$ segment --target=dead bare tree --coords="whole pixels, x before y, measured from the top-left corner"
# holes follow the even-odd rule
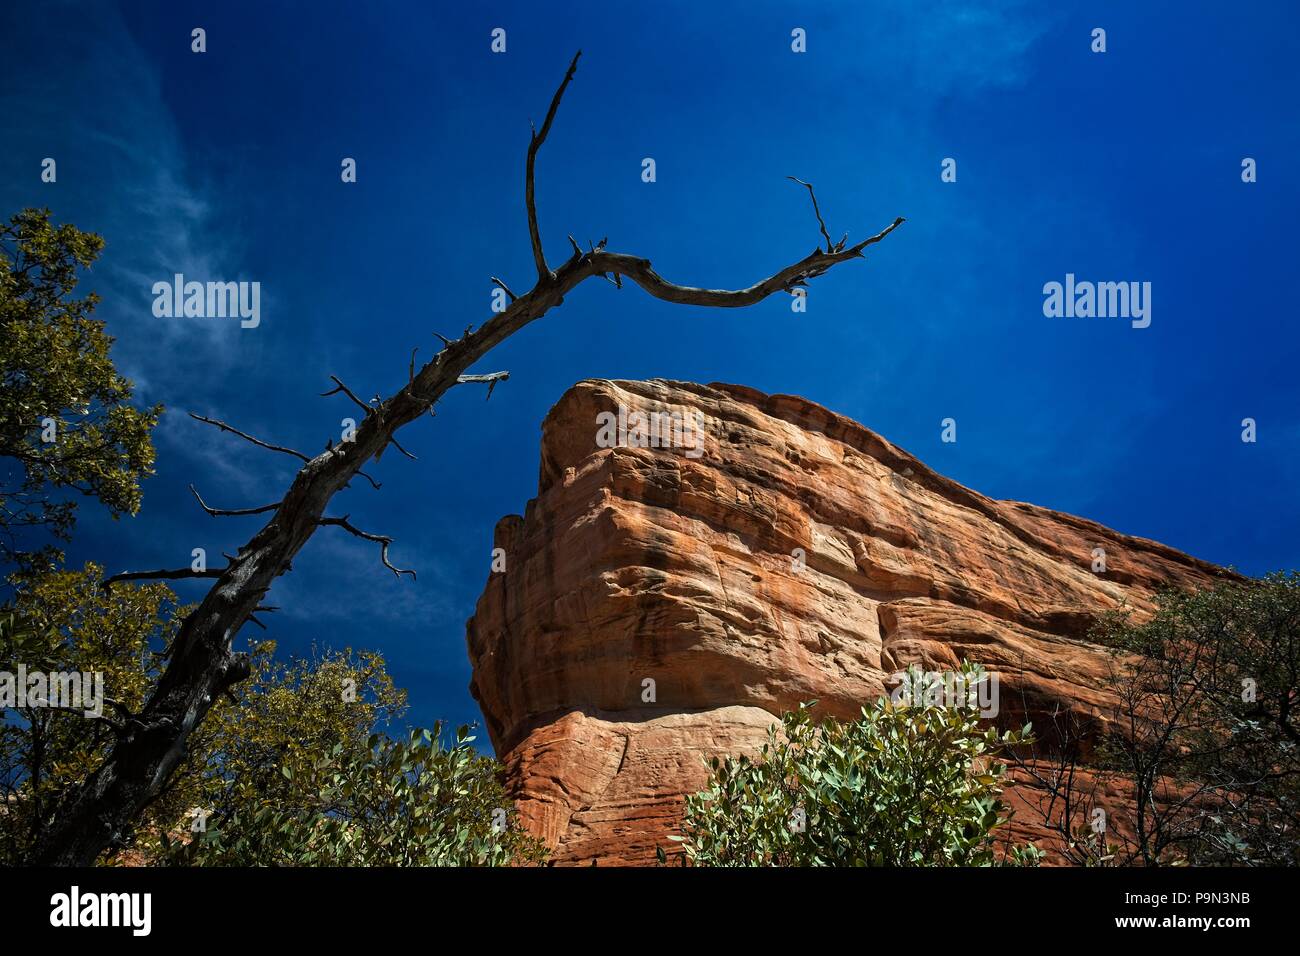
[[[199,503],[211,515],[272,513],[267,523],[220,568],[204,572],[157,571],[117,577],[216,577],[210,591],[183,622],[164,673],[141,712],[124,718],[114,744],[102,764],[58,808],[33,860],[41,865],[89,865],[107,848],[123,840],[142,809],[156,796],[182,757],[188,736],[201,723],[215,698],[249,675],[248,658],[231,650],[234,637],[257,610],[275,578],[289,569],[291,561],[319,527],[332,526],[381,545],[381,561],[398,575],[409,573],[387,562],[388,537],[361,531],[344,518],[325,516],[331,498],[358,475],[372,481],[361,469],[391,445],[410,457],[394,437],[397,430],[430,412],[440,397],[457,384],[482,383],[491,389],[509,373],[469,374],[467,370],[501,342],[562,303],[566,295],[588,278],[601,277],[621,288],[625,277],[653,296],[668,302],[725,308],[748,307],[779,291],[792,292],[839,263],[859,258],[905,220],[898,218],[884,230],[849,247],[847,237],[832,245],[814,195],[814,210],[826,244],[750,287],[737,290],[704,289],[675,284],[659,276],[646,258],[607,251],[604,238],[584,251],[570,235],[571,255],[555,270],[546,264],[535,202],[535,164],[581,55],[578,51],[554,95],[540,130],[533,129],[526,158],[525,205],[537,278],[530,291],[516,296],[496,277],[491,278],[509,297],[508,308],[452,340],[437,334],[445,346],[416,372],[413,354],[406,384],[388,398],[363,401],[338,378],[329,394],[341,393],[365,412],[352,441],[332,444],[315,457],[259,440],[222,422],[195,417],[263,448],[299,458],[303,463],[278,503],[228,512]]]
[[[1163,619],[1129,633],[1117,615],[1096,635],[1137,633],[1143,653],[1129,653],[1113,645],[1104,687],[1113,695],[1114,708],[1102,718],[1055,707],[1034,725],[1038,741],[1007,756],[1018,778],[1030,785],[1021,796],[1054,839],[1055,849],[1067,862],[1085,866],[1218,865],[1289,858],[1293,854],[1280,844],[1294,840],[1294,804],[1278,786],[1298,773],[1291,749],[1276,743],[1292,728],[1280,725],[1275,738],[1262,731],[1258,721],[1238,719],[1238,711],[1269,716],[1270,708],[1242,704],[1239,697],[1240,673],[1229,660],[1245,643],[1268,644],[1248,632],[1226,630],[1237,622],[1197,618],[1198,628],[1185,628]],[[1263,666],[1260,672],[1284,674],[1283,667]],[[1022,690],[1022,713],[1029,714],[1029,702]],[[1290,691],[1282,692],[1279,703],[1290,701]]]
[[[1118,849],[1107,842],[1105,830],[1095,830],[1095,810],[1106,808],[1103,772],[1086,764],[1081,755],[1094,747],[1103,725],[1098,719],[1068,710],[1057,702],[1038,720],[1030,743],[1012,750],[1006,755],[1007,763],[1014,771],[1013,777],[1029,785],[1021,796],[1040,826],[1052,836],[1055,850],[1067,862],[1081,867],[1114,864]],[[1022,714],[1028,719],[1030,705],[1023,687],[1021,693]]]

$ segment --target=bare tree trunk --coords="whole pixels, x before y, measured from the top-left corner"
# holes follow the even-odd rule
[[[541,131],[532,133],[526,164],[526,208],[538,280],[532,289],[519,297],[494,278],[512,301],[505,310],[453,342],[442,337],[446,347],[416,372],[413,357],[407,384],[386,400],[364,403],[340,381],[329,394],[342,392],[366,412],[353,440],[329,448],[314,457],[263,442],[219,422],[194,416],[266,448],[298,457],[304,462],[280,502],[258,508],[229,511],[200,506],[214,515],[274,512],[268,522],[220,569],[205,572],[165,571],[118,575],[116,579],[156,577],[216,577],[216,582],[200,604],[183,622],[166,669],[141,712],[116,722],[118,737],[103,763],[60,806],[32,861],[44,865],[90,865],[107,848],[126,838],[143,809],[155,798],[182,757],[190,733],[201,723],[216,697],[249,675],[248,657],[232,652],[232,640],[257,609],[276,577],[289,570],[294,557],[319,526],[332,525],[381,545],[383,563],[397,574],[405,573],[387,562],[388,537],[356,530],[345,517],[326,517],[325,510],[333,496],[363,472],[361,466],[393,445],[406,454],[394,437],[397,430],[425,414],[453,385],[487,383],[489,391],[509,373],[470,375],[466,371],[499,343],[563,302],[564,296],[589,277],[600,276],[620,287],[625,276],[653,296],[671,302],[718,307],[747,307],[778,291],[792,291],[840,262],[863,257],[864,248],[882,239],[904,221],[900,218],[876,235],[846,248],[847,238],[832,246],[814,198],[814,209],[827,245],[749,288],[733,291],[700,289],[675,285],[655,274],[648,259],[605,251],[605,240],[584,252],[570,236],[572,255],[555,271],[546,266],[534,202],[534,162],[577,65],[576,54],[552,101]]]

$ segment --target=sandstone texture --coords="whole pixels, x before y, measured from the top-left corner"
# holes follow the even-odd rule
[[[1057,708],[1104,719],[1115,707],[1103,685],[1110,657],[1083,637],[1099,614],[1118,607],[1149,615],[1158,586],[1203,587],[1229,573],[1153,541],[1126,536],[1084,519],[1017,502],[992,500],[940,475],[865,427],[803,399],[731,385],[600,380],[578,383],[561,398],[543,423],[539,492],[523,514],[499,521],[494,546],[504,550],[507,570],[491,574],[466,632],[476,696],[527,827],[546,841],[557,864],[649,864],[679,823],[683,797],[705,784],[708,756],[756,750],[777,714],[814,698],[828,715],[848,716],[892,687],[891,676],[912,663],[945,670],[968,658],[999,674],[1001,698],[1034,720]],[[598,414],[623,410],[702,417],[702,447],[600,447]],[[1096,548],[1105,550],[1106,573],[1091,570]],[[1022,819],[1016,834],[1036,836]]]

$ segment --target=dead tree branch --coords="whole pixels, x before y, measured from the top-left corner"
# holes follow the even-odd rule
[[[336,389],[368,412],[350,441],[334,445],[309,460],[297,452],[258,441],[230,427],[223,427],[261,446],[294,455],[304,461],[268,522],[238,550],[239,561],[210,572],[152,572],[153,576],[218,578],[199,605],[183,621],[166,668],[131,731],[117,740],[97,769],[62,801],[31,862],[43,865],[92,864],[105,848],[127,839],[141,811],[157,794],[180,760],[188,737],[218,697],[249,674],[249,656],[232,652],[232,640],[279,576],[289,570],[296,555],[319,527],[330,523],[381,545],[381,559],[397,576],[408,573],[387,561],[388,537],[360,532],[344,519],[323,517],[329,502],[372,459],[377,459],[399,429],[424,416],[449,389],[464,382],[505,380],[505,372],[476,377],[468,370],[502,342],[556,307],[583,281],[598,276],[628,277],[649,294],[667,302],[727,308],[748,306],[821,275],[840,262],[862,257],[865,248],[880,241],[904,221],[900,218],[876,235],[848,248],[816,250],[746,289],[720,290],[678,285],[659,276],[646,258],[606,251],[604,241],[584,252],[575,245],[572,256],[552,272],[543,254],[535,202],[535,162],[579,61],[576,54],[553,98],[541,130],[532,134],[526,160],[525,200],[531,247],[539,278],[531,290],[514,298],[503,312],[494,313],[476,331],[471,326],[455,342],[440,335],[444,347],[388,398],[365,404],[335,377]]]
[[[820,212],[812,184],[803,181],[792,176],[786,177],[794,182],[807,188],[811,197],[815,215],[817,219],[820,229],[822,235],[825,239],[827,244],[827,252],[831,253],[835,251],[824,220]],[[844,241],[842,239],[841,246],[847,238],[847,234]]]
[[[367,403],[362,400],[336,376],[330,375],[331,380],[335,382],[336,387],[324,393],[321,393],[321,397],[327,397],[342,392],[365,412],[366,416],[372,414],[375,409],[371,404]],[[414,361],[414,353],[411,360]]]
[[[319,524],[340,527],[354,535],[365,540],[381,544],[381,562],[399,578],[404,574],[408,574],[415,580],[416,572],[412,570],[398,568],[389,561],[388,550],[393,541],[390,536],[378,535],[362,531],[351,524],[349,520],[350,516],[339,517],[324,517],[319,520]]]
[[[109,585],[119,581],[136,580],[170,580],[196,578],[219,578],[229,569],[223,568],[204,569],[200,572],[189,568],[133,572],[123,572],[104,579],[104,584]]]
[[[381,490],[382,485],[366,472],[362,470],[358,469],[356,473],[359,476],[366,479],[375,490]]]
[[[209,507],[203,500],[191,482],[189,489],[204,511],[213,516],[239,516],[260,514],[280,507],[280,501],[270,504],[254,508],[244,509],[217,509]]]
[[[253,437],[221,421],[209,418],[189,411],[190,417],[200,422],[214,426],[224,432],[229,432],[259,447],[293,456],[305,462],[311,461],[306,455],[293,449],[268,443]]]
[[[553,277],[545,260],[537,217],[535,198],[535,164],[537,154],[547,137],[564,93],[573,77],[581,54],[580,49],[573,58],[560,85],[554,95],[540,132],[532,131],[526,161],[526,175],[525,196],[531,245],[540,283]]]
[[[489,399],[493,390],[499,382],[508,380],[510,374],[507,370],[485,374],[463,374],[458,376],[457,384],[480,383],[487,383],[488,385],[485,401]]]
[[[493,284],[499,287],[507,295],[511,302],[515,301],[518,298],[503,281],[493,275],[490,280]]]
[[[417,457],[408,451],[399,443],[395,437],[390,437],[389,444],[396,448],[399,452],[412,461],[418,461]]]

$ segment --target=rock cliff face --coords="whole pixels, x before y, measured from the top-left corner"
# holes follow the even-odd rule
[[[992,500],[945,478],[863,426],[805,400],[724,384],[586,381],[566,392],[544,421],[539,496],[495,528],[506,570],[492,573],[468,628],[472,684],[527,826],[548,843],[558,863],[646,864],[678,824],[683,796],[702,788],[710,755],[754,750],[777,713],[816,698],[826,713],[847,716],[892,687],[890,676],[912,663],[945,670],[968,658],[999,674],[1001,700],[1014,701],[1017,719],[1042,717],[1055,707],[1104,719],[1115,707],[1104,687],[1108,655],[1082,638],[1099,613],[1123,606],[1149,614],[1157,586],[1204,587],[1227,572],[1152,541],[1129,537],[1089,521],[1023,503]],[[648,435],[635,413],[664,416],[653,431],[674,447],[637,447]],[[1105,573],[1092,571],[1096,548],[1105,549]]]

